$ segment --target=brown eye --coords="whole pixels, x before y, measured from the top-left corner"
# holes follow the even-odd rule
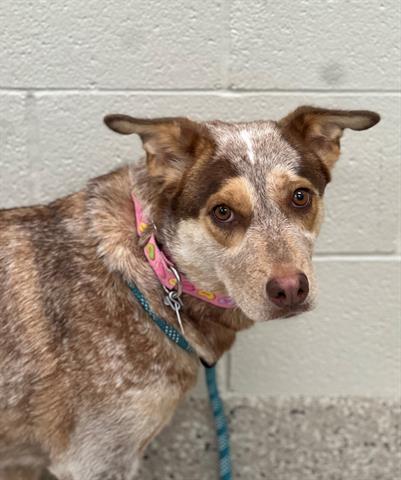
[[[214,207],[212,213],[213,213],[213,217],[219,222],[221,222],[226,223],[231,221],[234,219],[234,215],[231,209],[227,206],[223,204],[224,205],[219,205]]]
[[[309,206],[311,201],[311,194],[309,190],[301,188],[294,191],[292,198],[292,205],[297,208],[304,208]]]

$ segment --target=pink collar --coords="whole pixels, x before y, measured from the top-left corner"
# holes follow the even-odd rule
[[[169,290],[172,290],[177,284],[177,279],[173,271],[176,270],[173,263],[168,259],[166,255],[159,247],[153,233],[144,248],[145,255],[150,265],[154,271],[161,284]],[[231,298],[220,293],[199,289],[191,282],[186,278],[184,274],[180,273],[179,275],[183,292],[222,308],[235,308],[235,303]],[[132,198],[134,205],[136,221],[137,234],[141,237],[151,222],[144,215],[141,205],[132,193]]]

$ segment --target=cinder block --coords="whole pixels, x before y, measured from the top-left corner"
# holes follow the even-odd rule
[[[312,2],[305,0],[295,2],[288,0],[277,2],[235,0],[231,2],[231,37],[230,78],[232,87],[242,89],[336,89],[398,89],[400,85],[400,64],[401,60],[399,36],[400,14],[400,4],[398,0],[390,0],[384,3],[371,0],[360,2],[341,0]]]
[[[220,86],[227,53],[223,47],[227,34],[222,2],[207,0],[201,2],[180,0],[171,3],[160,0],[145,2],[137,0],[124,2],[101,0],[58,2],[16,2],[12,0],[3,0],[0,21],[0,86],[30,88],[116,88],[120,89],[179,88],[212,88]]]
[[[14,94],[0,93],[0,102],[1,106],[0,119],[0,208],[9,208],[18,204],[25,204],[32,200],[33,185],[31,175],[31,169],[30,160],[28,152],[29,132],[29,120],[27,115],[25,94]]]
[[[398,226],[397,192],[400,164],[400,144],[394,140],[394,129],[398,121],[400,102],[398,96],[342,96],[302,95],[216,94],[185,94],[122,95],[106,94],[93,95],[79,94],[73,95],[38,94],[36,98],[38,138],[39,145],[33,168],[39,175],[40,200],[48,200],[81,188],[87,179],[106,172],[124,163],[136,160],[141,153],[140,141],[135,137],[122,137],[108,130],[101,121],[105,113],[118,112],[147,117],[179,115],[187,115],[199,119],[219,118],[229,120],[247,120],[261,118],[278,119],[300,104],[313,104],[340,108],[373,109],[382,114],[382,122],[372,129],[364,132],[346,132],[343,138],[343,154],[334,172],[333,181],[327,188],[327,218],[323,226],[318,248],[319,253],[362,252],[391,252],[395,250]]]
[[[324,261],[316,263],[320,290],[319,305],[316,310],[301,317],[261,324],[239,335],[232,354],[229,385],[232,392],[239,394],[256,394],[276,396],[308,395],[315,396],[370,396],[399,398],[401,392],[400,361],[401,338],[400,331],[400,287],[401,271],[399,262],[381,261],[354,262],[350,261]]]

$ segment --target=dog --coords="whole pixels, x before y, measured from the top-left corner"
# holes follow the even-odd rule
[[[344,111],[302,106],[279,121],[258,121],[245,123],[197,122],[184,118],[138,119],[114,113],[105,117],[105,124],[118,134],[139,134],[146,155],[136,163],[89,181],[83,190],[46,205],[0,210],[0,479],[37,478],[46,467],[60,480],[132,480],[144,449],[169,421],[178,404],[195,383],[200,361],[212,365],[232,346],[236,333],[258,322],[292,316],[313,308],[317,290],[311,260],[314,243],[322,221],[324,191],[340,153],[340,140],[344,129],[365,130],[375,125],[381,117],[372,111]],[[154,313],[182,334],[197,354],[192,355],[177,346],[156,325],[131,292],[132,283],[140,291]],[[163,255],[176,282],[165,288],[145,251],[153,238],[153,246]],[[179,317],[166,299],[173,292],[175,302],[183,302]],[[195,291],[177,292],[181,274]],[[226,305],[216,304],[213,299],[227,301]]]

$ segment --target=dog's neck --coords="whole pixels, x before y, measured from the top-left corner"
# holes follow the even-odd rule
[[[139,238],[136,233],[134,209],[131,197],[132,191],[138,196],[147,212],[151,215],[155,212],[157,200],[147,183],[146,168],[140,164],[134,166],[126,167],[92,181],[88,188],[88,208],[91,231],[96,239],[98,252],[111,271],[120,273],[124,280],[136,283],[153,307],[158,312],[168,321],[178,327],[175,314],[163,304],[164,294],[159,282],[143,253],[143,237]],[[184,308],[182,314],[185,326],[185,335],[200,356],[208,363],[215,363],[232,345],[235,339],[236,332],[249,327],[253,323],[238,309],[228,310],[220,308],[191,296],[183,294]]]

